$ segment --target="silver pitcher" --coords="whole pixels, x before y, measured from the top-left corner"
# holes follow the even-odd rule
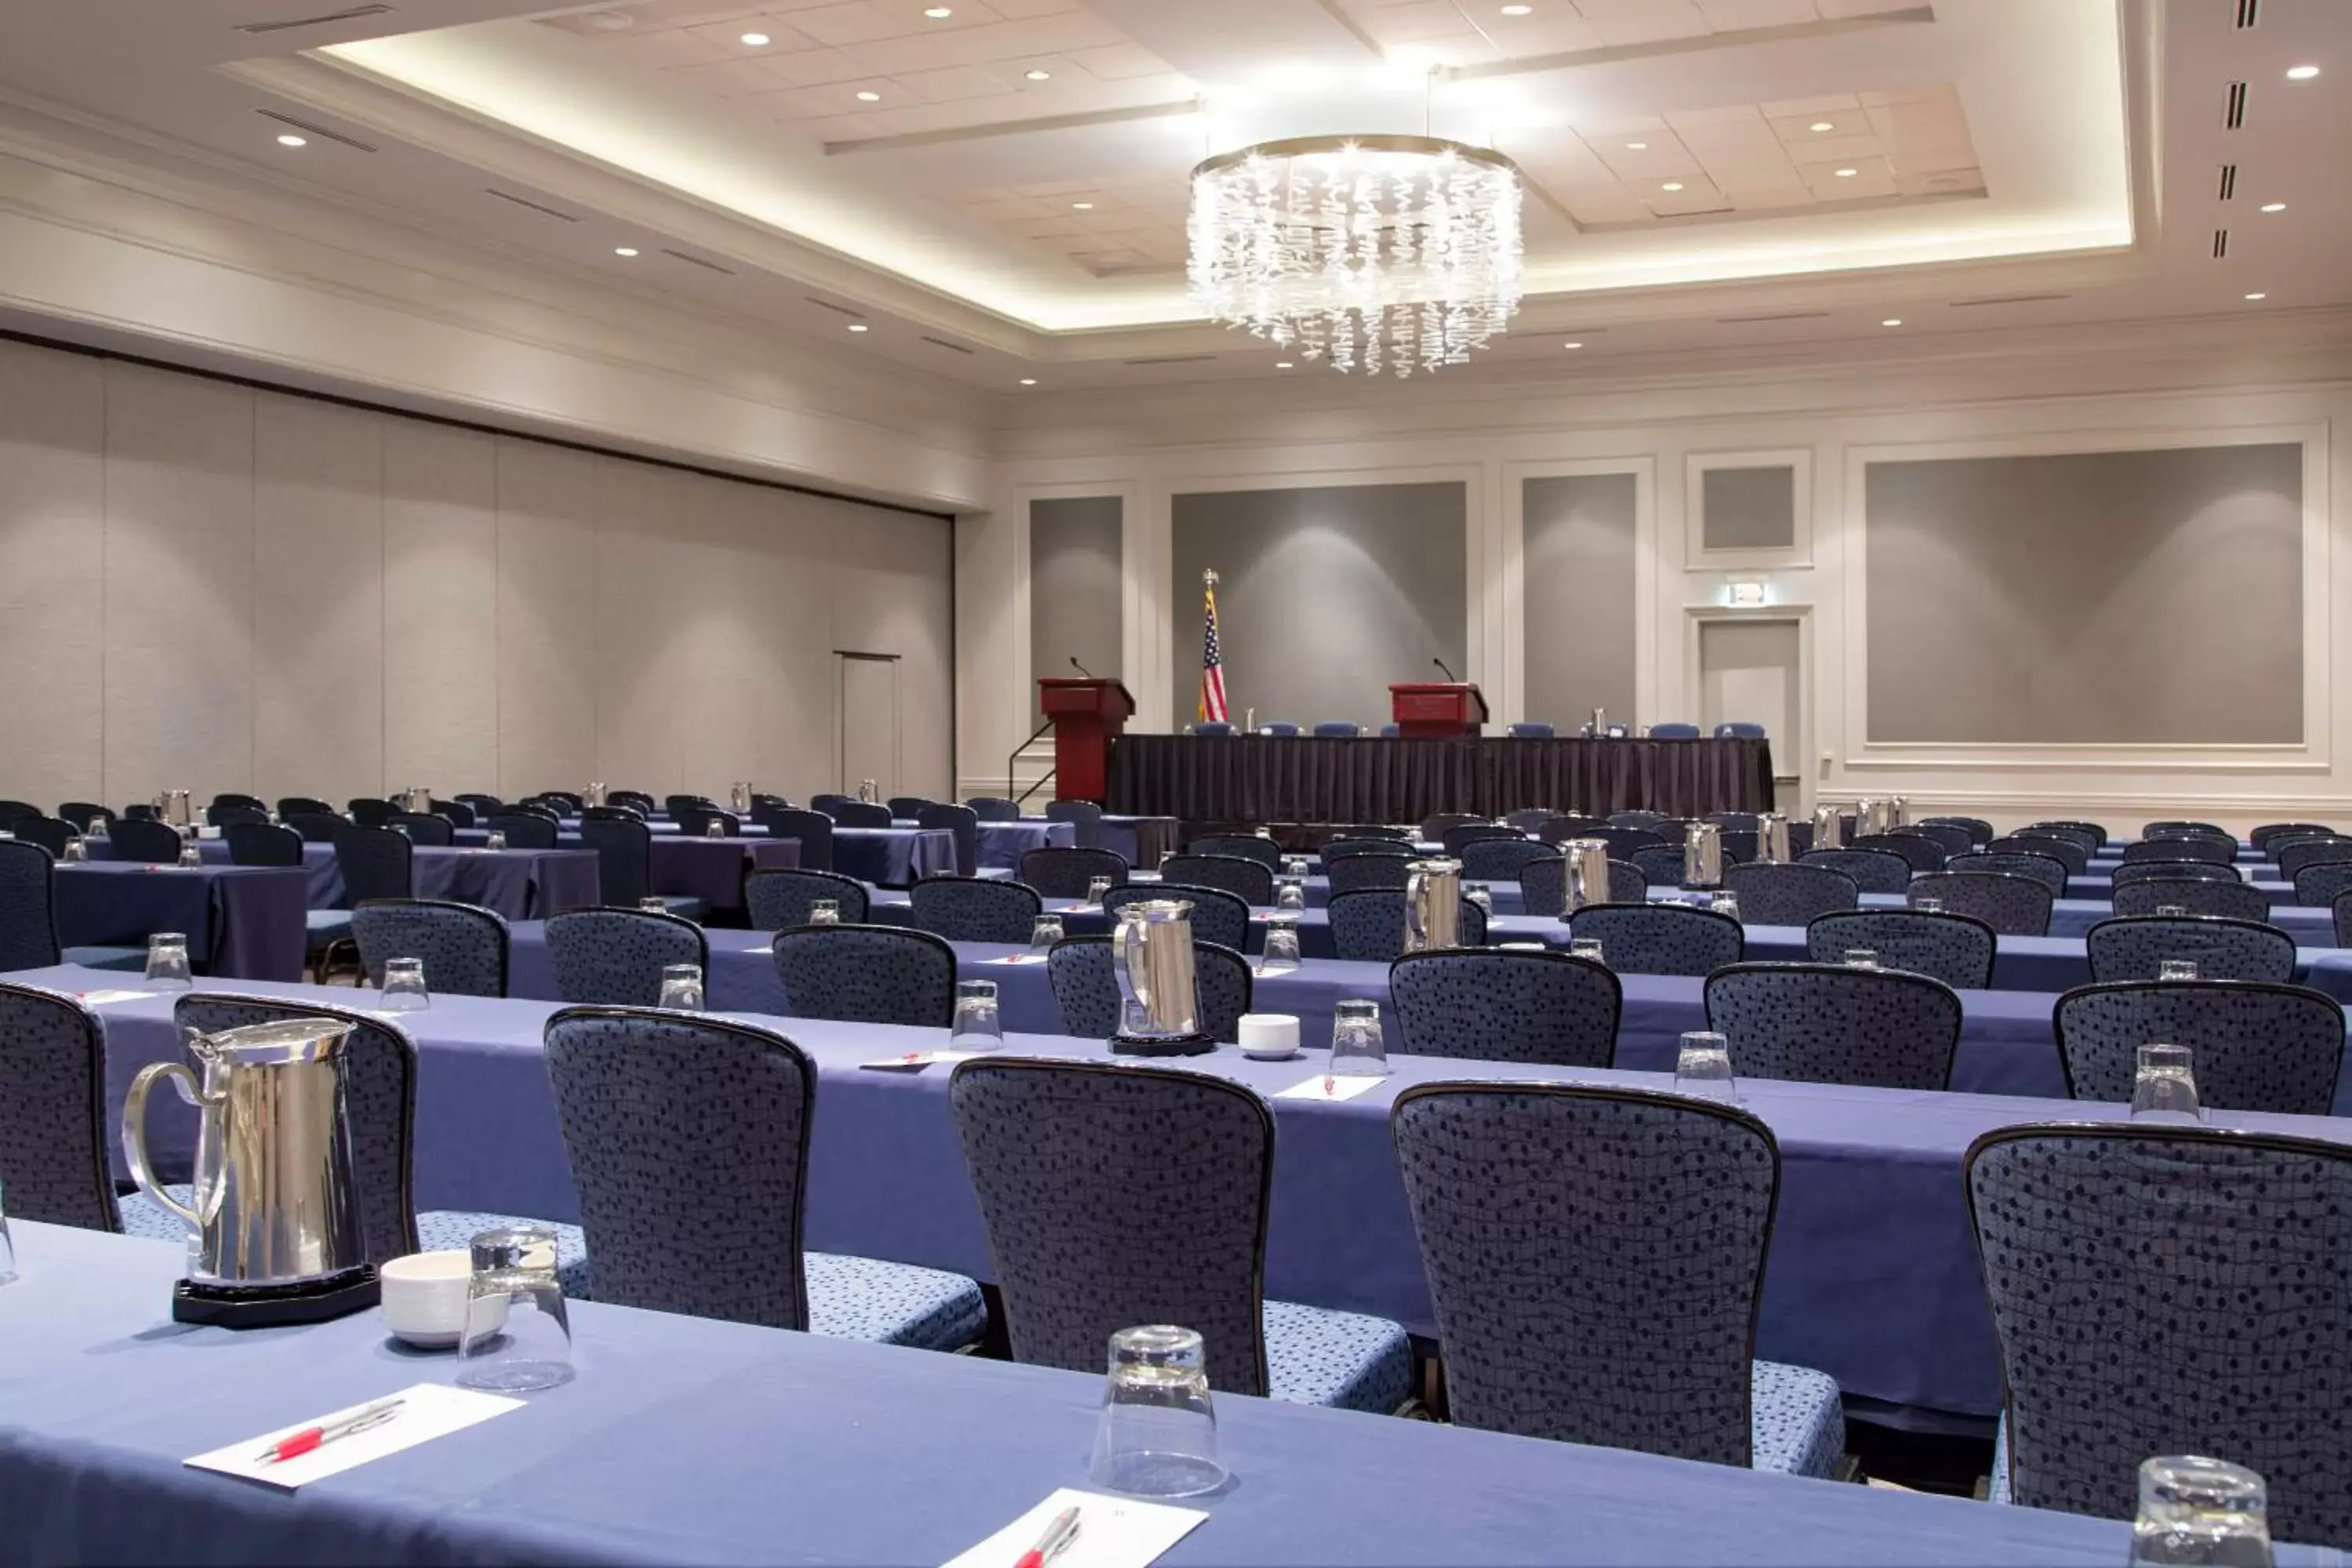
[[[1597,739],[1605,736],[1608,731],[1608,721],[1605,708],[1597,707],[1592,710],[1590,723],[1590,733]]]
[[[1760,863],[1783,864],[1790,860],[1790,848],[1788,818],[1776,811],[1759,814],[1757,833],[1757,858]]]
[[[1843,819],[1840,809],[1835,805],[1822,805],[1816,807],[1813,816],[1813,830],[1811,845],[1812,850],[1844,847]]]
[[[856,793],[856,800],[866,803],[878,803],[879,799],[877,783],[874,779],[868,778],[860,781]]]
[[[1122,1024],[1113,1039],[1113,1050],[1129,1054],[1160,1055],[1189,1054],[1214,1047],[1198,1028],[1193,936],[1189,919],[1194,906],[1189,901],[1171,899],[1133,901],[1121,907],[1113,934],[1114,972],[1120,990]]]
[[[1460,946],[1461,862],[1451,858],[1434,858],[1410,863],[1404,903],[1405,921],[1403,950],[1406,953]]]
[[[421,786],[408,786],[403,792],[401,798],[402,809],[408,814],[429,815],[432,809],[433,798],[431,789]]]
[[[1891,831],[1895,824],[1894,802],[1884,797],[1866,797],[1857,802],[1857,833],[1864,836],[1881,835]]]
[[[1722,881],[1722,847],[1720,825],[1709,822],[1691,822],[1685,827],[1683,885],[1687,888],[1705,889],[1719,887]]]
[[[730,784],[730,810],[739,815],[748,814],[751,808],[755,784],[751,782],[740,782]]]
[[[1562,920],[1566,920],[1590,905],[1610,901],[1609,858],[1607,842],[1595,839],[1570,839],[1560,846],[1564,860]]]
[[[609,788],[605,783],[591,781],[586,786],[583,794],[583,806],[603,808],[609,805]]]
[[[189,1028],[185,1041],[203,1079],[180,1062],[152,1062],[133,1079],[123,1109],[122,1141],[131,1171],[142,1192],[189,1226],[189,1286],[255,1299],[277,1290],[308,1294],[341,1279],[373,1281],[352,1167],[344,1081],[344,1048],[353,1024],[326,1017],[301,1017],[203,1034]],[[148,1097],[156,1081],[167,1079],[202,1115],[188,1205],[170,1196],[152,1169],[143,1131]]]
[[[151,803],[158,820],[175,827],[187,827],[194,823],[194,811],[191,792],[183,788],[162,791],[154,796]]]
[[[1899,795],[1887,797],[1886,801],[1889,826],[1889,830],[1902,829],[1908,826],[1908,815],[1907,797]]]

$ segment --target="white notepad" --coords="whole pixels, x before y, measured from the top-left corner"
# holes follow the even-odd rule
[[[421,1384],[382,1397],[404,1400],[395,1417],[380,1426],[326,1443],[308,1453],[278,1463],[266,1462],[259,1457],[276,1442],[312,1426],[324,1426],[363,1411],[378,1399],[306,1419],[185,1459],[185,1465],[253,1480],[290,1490],[522,1407],[522,1400],[442,1384]]]
[[[1277,1092],[1271,1098],[1308,1100],[1330,1102],[1349,1100],[1360,1095],[1386,1080],[1380,1076],[1318,1074],[1300,1083]]]
[[[984,965],[1015,966],[1041,964],[1048,962],[1045,954],[1023,953],[978,961]]]
[[[943,1568],[1012,1568],[1064,1510],[1076,1506],[1080,1511],[1077,1532],[1052,1561],[1052,1568],[1145,1568],[1208,1517],[1203,1510],[1063,1488],[1003,1529],[950,1561]]]
[[[87,1005],[95,1006],[108,1004],[143,999],[155,994],[138,990],[118,989],[102,989],[76,994],[79,1000]]]

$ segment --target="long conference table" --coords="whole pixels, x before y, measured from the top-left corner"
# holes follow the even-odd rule
[[[1065,1487],[1082,1488],[1102,1386],[1097,1376],[591,1303],[572,1306],[576,1377],[495,1418],[289,1492],[184,1467],[183,1459],[425,1384],[454,1381],[451,1357],[401,1351],[371,1310],[313,1328],[241,1331],[171,1325],[167,1301],[182,1250],[167,1244],[26,1223],[15,1232],[22,1279],[0,1291],[0,1566],[130,1562],[442,1564],[557,1562],[600,1564],[942,1563],[979,1544]],[[1218,1394],[1218,1444],[1232,1483],[1191,1503],[1207,1517],[1159,1560],[1170,1568],[1303,1568],[1331,1563],[1891,1565],[2023,1563],[2109,1568],[2128,1554],[2128,1523],[1753,1472],[1740,1468]],[[2299,1568],[2315,1554],[2284,1546],[2277,1561]]]

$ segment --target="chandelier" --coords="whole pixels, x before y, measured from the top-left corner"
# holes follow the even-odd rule
[[[1511,160],[1485,149],[1425,136],[1310,137],[1268,142],[1208,159],[1193,170],[1189,274],[1195,297],[1213,318],[1345,372],[1411,374],[1458,363],[1508,325],[1521,298],[1522,187]]]

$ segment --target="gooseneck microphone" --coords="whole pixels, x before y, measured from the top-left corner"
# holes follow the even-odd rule
[[[1092,676],[1092,672],[1085,668],[1075,656],[1071,656],[1069,661],[1072,667],[1079,671],[1081,675],[1088,679],[1097,679]]]
[[[1433,658],[1433,664],[1445,675],[1449,682],[1459,684],[1458,679],[1441,658]]]

